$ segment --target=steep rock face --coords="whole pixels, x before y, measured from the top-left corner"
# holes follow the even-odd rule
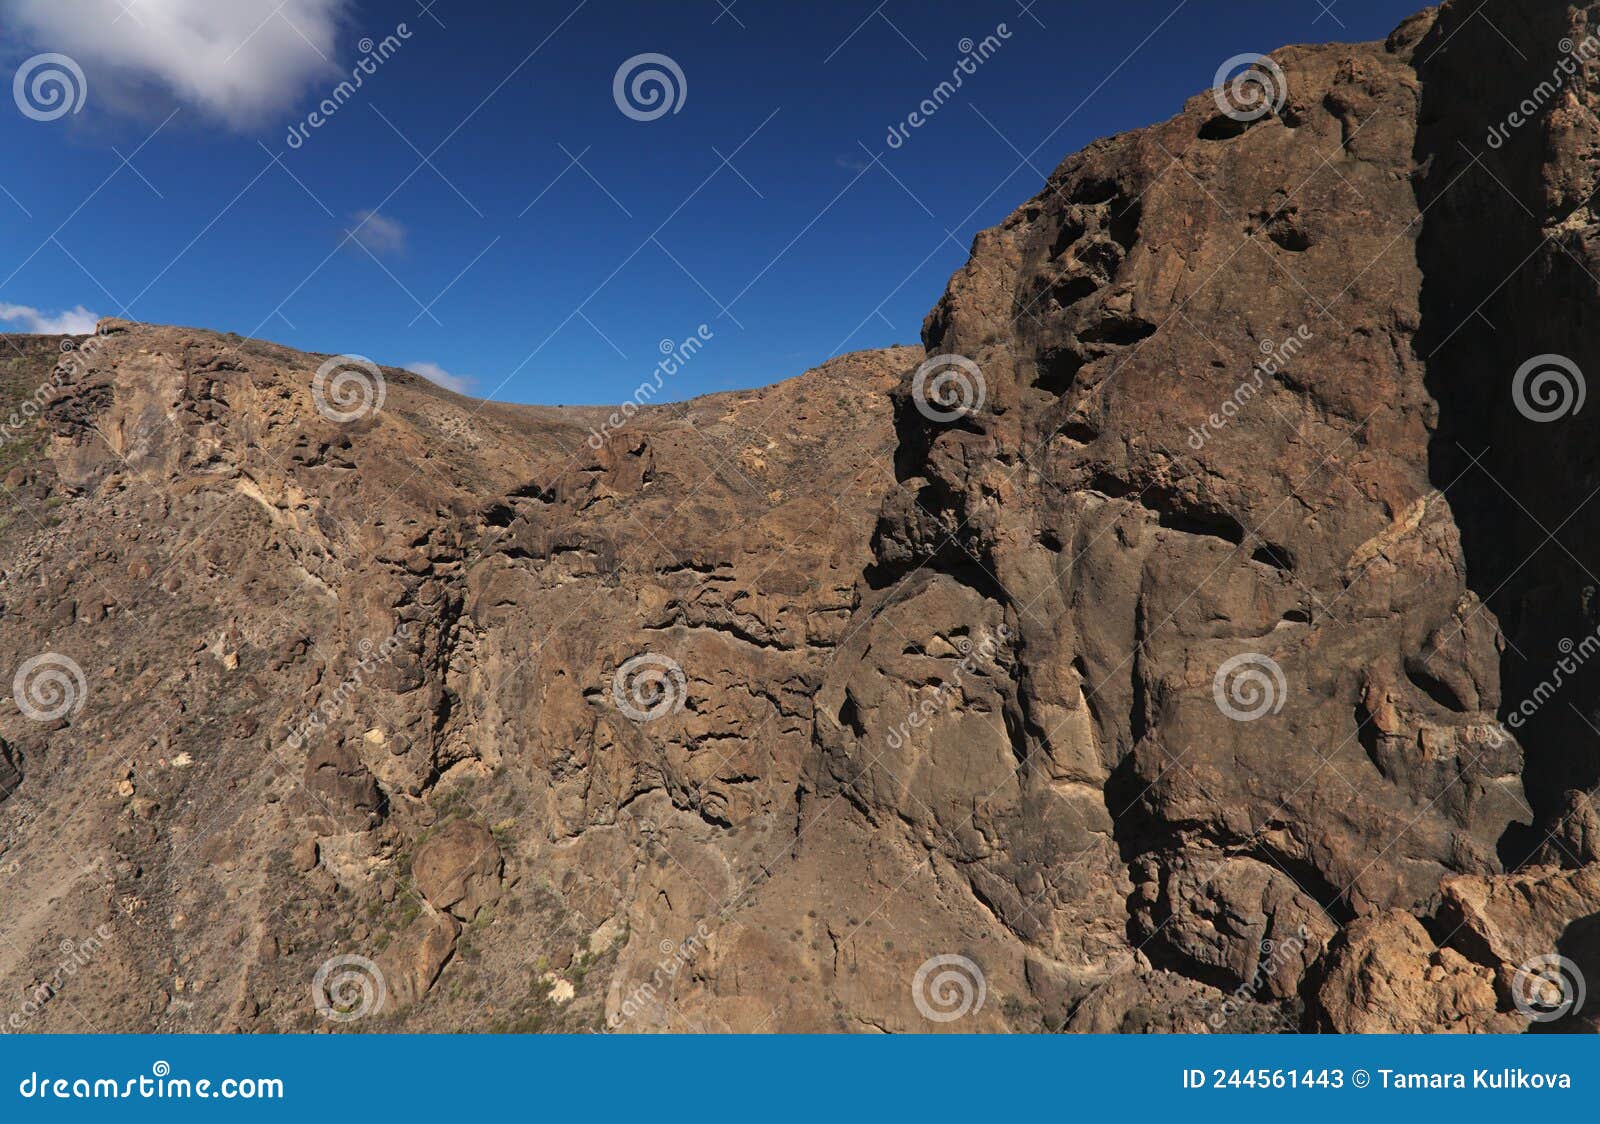
[[[864,608],[862,668],[835,668],[843,700],[889,667],[876,653],[897,648],[894,605],[932,598],[956,620],[1004,622],[1007,662],[982,755],[993,769],[967,768],[962,792],[913,810],[977,899],[1078,999],[1144,960],[1230,989],[1255,977],[1261,950],[1304,931],[1305,951],[1270,973],[1270,998],[1287,999],[1343,921],[1378,908],[1425,906],[1450,871],[1496,872],[1496,840],[1521,808],[1515,743],[1492,747],[1498,691],[1494,628],[1468,589],[1449,503],[1428,481],[1427,443],[1434,409],[1409,342],[1419,323],[1411,128],[1420,93],[1407,40],[1385,47],[1290,49],[1277,53],[1291,96],[1280,114],[1247,129],[1221,129],[1209,94],[1164,125],[1097,144],[1058,168],[1043,192],[979,242],[924,329],[929,354],[966,356],[980,372],[987,404],[947,425],[925,419],[913,394],[899,398],[901,487],[878,533],[879,566],[900,576]],[[829,781],[874,802],[877,772],[916,768],[880,740],[895,708],[877,706],[863,736],[828,745]],[[1219,706],[1216,676],[1237,659],[1269,670],[1260,709]],[[1254,392],[1224,427],[1196,430],[1244,385]],[[1299,348],[1269,376],[1254,370],[1292,340]],[[1424,670],[1440,646],[1450,646],[1449,673]]]
[[[876,511],[892,481],[889,389],[916,356],[910,349],[845,357],[778,387],[647,409],[612,433],[607,412],[471,404],[401,372],[383,371],[383,407],[344,418],[336,382],[318,383],[322,358],[205,333],[108,321],[53,374],[40,348],[17,385],[60,381],[44,412],[44,441],[11,482],[18,512],[45,511],[52,525],[6,537],[6,667],[43,655],[66,693],[58,715],[43,679],[4,718],[5,755],[27,778],[4,804],[8,896],[31,905],[7,914],[5,978],[25,994],[56,973],[60,942],[95,933],[97,981],[38,1005],[28,1025],[105,1029],[310,1028],[320,1013],[307,998],[318,968],[338,955],[362,956],[392,1025],[492,1029],[604,1025],[610,971],[636,953],[647,976],[670,944],[695,935],[689,900],[734,897],[795,835],[797,779],[811,742],[810,695],[852,609]],[[682,678],[657,714],[649,673],[659,659]]]
[[[1169,123],[1090,146],[999,228],[985,233],[924,327],[928,364],[897,391],[897,488],[886,505],[856,620],[820,698],[819,757],[804,807],[818,812],[781,896],[850,903],[856,874],[829,879],[852,848],[883,856],[862,905],[888,894],[893,925],[940,933],[1007,996],[1007,1024],[1117,1030],[1314,1024],[1336,1029],[1505,1029],[1528,1021],[1508,1012],[1532,962],[1591,909],[1554,874],[1524,874],[1551,892],[1518,894],[1528,939],[1488,944],[1457,920],[1463,875],[1491,888],[1509,863],[1577,864],[1594,769],[1533,730],[1520,740],[1499,721],[1571,647],[1578,619],[1518,625],[1544,638],[1543,656],[1512,664],[1524,692],[1505,698],[1498,611],[1537,614],[1511,582],[1591,489],[1548,492],[1514,538],[1479,526],[1485,480],[1463,481],[1475,454],[1442,451],[1476,417],[1523,427],[1496,450],[1531,492],[1551,469],[1509,399],[1513,331],[1494,350],[1454,343],[1492,293],[1593,304],[1593,272],[1581,257],[1594,134],[1584,95],[1561,95],[1496,173],[1472,158],[1484,145],[1484,104],[1513,106],[1552,71],[1552,56],[1593,34],[1578,8],[1555,3],[1423,12],[1382,45],[1288,48],[1273,55],[1285,97],[1275,113],[1241,124],[1205,94]],[[1518,584],[1588,608],[1584,563],[1565,547]],[[1390,977],[1352,997],[1332,979],[1381,928]],[[1483,213],[1535,212],[1508,183],[1540,196],[1546,214],[1496,228],[1495,270],[1479,271],[1471,250]],[[1487,37],[1500,30],[1528,49],[1476,98]],[[873,953],[877,973],[911,979],[926,943],[899,957]],[[927,1025],[885,994],[868,1026]],[[862,944],[859,925],[828,923],[836,961]],[[863,997],[833,969],[815,982],[859,1011]],[[773,908],[737,948],[752,960],[781,910]],[[790,1027],[815,1025],[803,999],[784,998]],[[950,640],[983,637],[982,658],[960,662]],[[832,824],[820,814],[842,799],[861,822]],[[1569,742],[1593,743],[1567,715],[1551,719]],[[1580,357],[1576,311],[1557,340]],[[1528,767],[1538,789],[1523,791],[1524,746],[1544,746]],[[1518,308],[1504,319],[1519,326],[1551,317]],[[933,686],[934,718],[908,725]],[[1491,542],[1463,543],[1464,525]]]
[[[29,1029],[908,1030],[1517,1030],[1561,999],[1523,967],[1553,960],[1594,977],[1600,740],[1586,665],[1551,674],[1595,627],[1591,500],[1600,477],[1580,416],[1540,424],[1514,403],[1513,373],[1539,353],[1592,367],[1595,94],[1569,74],[1494,145],[1483,137],[1597,31],[1576,5],[1492,0],[1421,13],[1382,44],[1288,47],[1273,54],[1274,109],[1248,120],[1207,92],[1166,123],[1091,144],[974,249],[924,324],[924,346],[847,356],[777,386],[633,412],[476,405],[399,372],[356,371],[371,408],[347,409],[318,357],[202,332],[109,322],[57,365],[62,340],[16,340],[0,388],[22,416],[3,447],[13,518],[0,539],[0,667],[48,675],[0,714],[0,878],[0,985],[26,996]]]
[[[1436,479],[1454,480],[1471,581],[1503,624],[1507,710],[1528,700],[1572,647],[1595,633],[1600,614],[1594,600],[1597,515],[1589,504],[1599,479],[1581,381],[1537,358],[1552,356],[1591,372],[1600,358],[1585,322],[1595,302],[1595,136],[1600,127],[1593,60],[1600,23],[1578,5],[1493,5],[1495,22],[1526,56],[1504,72],[1481,64],[1490,46],[1464,7],[1446,7],[1436,32],[1442,44],[1418,70],[1434,96],[1418,132],[1418,152],[1428,158],[1418,197],[1430,214],[1419,243],[1425,323],[1417,345],[1428,361],[1430,390],[1442,406],[1432,450]],[[1563,701],[1517,715],[1518,734],[1530,750],[1525,777],[1533,806],[1548,818],[1574,789],[1591,789],[1600,779],[1594,724],[1595,669],[1568,667]],[[1543,830],[1508,841],[1508,860],[1523,861],[1539,846]],[[1473,234],[1471,268],[1463,268],[1459,237]],[[1531,362],[1529,381],[1518,390],[1513,376]]]

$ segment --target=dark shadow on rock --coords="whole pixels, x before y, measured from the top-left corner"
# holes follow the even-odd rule
[[[1595,1033],[1600,1027],[1600,960],[1600,914],[1593,914],[1571,922],[1557,941],[1557,953],[1577,969],[1578,980],[1568,982],[1579,989],[1569,994],[1574,1006],[1559,1018],[1547,1022],[1535,1021],[1530,1024],[1526,1033]]]
[[[1425,216],[1417,250],[1424,279],[1417,350],[1440,415],[1430,450],[1431,483],[1445,491],[1462,536],[1468,586],[1498,620],[1503,634],[1500,714],[1525,750],[1524,781],[1535,822],[1510,828],[1500,841],[1500,857],[1509,869],[1525,861],[1544,838],[1568,788],[1591,789],[1600,777],[1600,735],[1594,700],[1600,699],[1600,640],[1594,640],[1600,547],[1600,447],[1594,424],[1600,407],[1572,413],[1575,389],[1552,360],[1540,364],[1553,378],[1532,377],[1521,392],[1527,409],[1519,410],[1515,385],[1518,369],[1537,356],[1560,355],[1600,379],[1600,268],[1600,228],[1556,230],[1585,200],[1569,187],[1585,180],[1581,146],[1552,139],[1551,113],[1566,95],[1551,97],[1537,118],[1490,141],[1491,132],[1557,72],[1569,18],[1566,3],[1491,1],[1486,5],[1449,6],[1415,52],[1423,87],[1416,150],[1416,191]],[[1561,415],[1541,422],[1528,415],[1541,412]]]

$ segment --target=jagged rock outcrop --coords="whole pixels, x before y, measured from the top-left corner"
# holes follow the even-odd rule
[[[1577,5],[1493,0],[1422,12],[1380,44],[1282,48],[1266,68],[1271,112],[1239,113],[1208,91],[1167,122],[1091,144],[975,247],[925,322],[923,347],[856,354],[766,389],[620,412],[475,404],[405,374],[198,331],[108,321],[87,341],[11,340],[4,483],[16,513],[0,535],[0,655],[19,683],[0,717],[0,865],[10,910],[0,921],[0,986],[50,978],[64,940],[93,940],[95,963],[27,1015],[35,1030],[540,1029],[870,1031],[1497,1031],[1591,1025],[1561,980],[1594,973],[1600,718],[1592,709],[1596,458],[1582,413],[1537,422],[1516,373],[1535,355],[1600,366],[1582,325],[1600,298],[1594,191],[1597,27]]]
[[[464,921],[476,920],[481,910],[492,907],[499,899],[503,865],[498,846],[491,833],[480,824],[467,820],[453,820],[420,843],[412,863],[413,876],[420,894],[435,908],[448,910]]]

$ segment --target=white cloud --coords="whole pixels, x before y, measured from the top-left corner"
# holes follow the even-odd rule
[[[99,316],[81,305],[52,316],[29,306],[0,303],[0,321],[20,325],[21,332],[33,334],[58,334],[85,335],[94,333]]]
[[[404,250],[407,232],[401,223],[379,213],[368,211],[359,211],[354,216],[357,221],[346,233],[375,255],[398,254]]]
[[[155,82],[177,97],[238,128],[255,124],[271,112],[293,104],[312,80],[335,73],[336,42],[340,25],[352,7],[352,0],[0,0],[0,10],[21,29],[22,36],[33,48],[67,54],[81,66],[87,77],[91,105],[98,86],[115,102],[119,88]]]
[[[453,375],[436,363],[423,361],[409,364],[405,369],[449,390],[462,394],[468,394],[471,390],[474,381],[468,377]]]

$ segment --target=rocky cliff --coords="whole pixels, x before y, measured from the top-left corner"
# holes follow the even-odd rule
[[[203,332],[108,321],[88,340],[8,340],[0,649],[14,691],[0,714],[0,993],[16,997],[12,1027],[42,1030],[565,1029],[791,1031],[1511,1030],[1582,1027],[1600,902],[1600,716],[1594,709],[1600,473],[1582,405],[1583,373],[1600,365],[1583,325],[1600,304],[1595,72],[1600,30],[1577,5],[1488,0],[1421,13],[1380,44],[1282,48],[1241,84],[1196,96],[1176,118],[1071,155],[1012,217],[983,235],[925,323],[923,347],[849,355],[768,389],[619,411],[482,405],[393,370]]]

